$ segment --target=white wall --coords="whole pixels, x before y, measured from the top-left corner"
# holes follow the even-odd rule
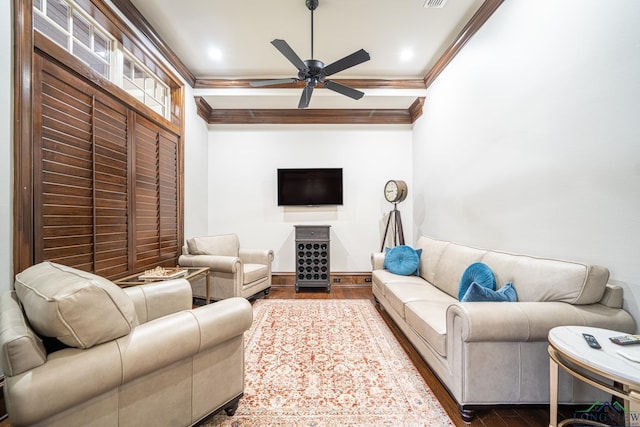
[[[638,0],[619,0],[608,2],[597,0],[521,0],[505,2],[439,77],[429,90],[424,114],[414,128],[414,213],[416,235],[426,234],[478,246],[601,264],[611,269],[611,280],[625,287],[625,306],[640,324],[640,80],[640,32],[637,28],[640,6]]]
[[[11,1],[0,2],[0,57],[0,158],[5,158],[4,167],[0,168],[0,292],[11,289],[13,278],[13,267],[12,250],[13,234],[12,230],[13,224],[12,204],[13,196],[12,180],[13,174],[13,74],[12,70],[13,64],[13,37],[12,24],[13,10]]]
[[[390,179],[406,180],[411,192],[411,129],[404,127],[381,126],[297,125],[265,125],[261,126],[211,126],[209,134],[209,234],[237,233],[243,247],[273,249],[276,255],[273,265],[273,272],[295,272],[294,224],[331,224],[331,271],[336,272],[362,272],[371,270],[370,253],[380,250],[386,217],[393,206],[383,200],[383,186]],[[277,207],[276,172],[278,168],[291,168],[343,167],[344,205],[336,207]],[[407,239],[412,235],[411,202],[405,201],[399,205]]]
[[[206,235],[208,231],[208,185],[207,181],[208,167],[208,128],[204,120],[198,116],[192,88],[187,84],[185,88],[185,124],[184,147],[184,234],[186,238],[193,236]]]

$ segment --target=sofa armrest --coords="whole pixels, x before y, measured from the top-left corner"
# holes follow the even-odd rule
[[[251,249],[245,249],[239,248],[239,256],[243,261],[244,263],[259,264],[270,265],[274,258],[274,254],[273,250]]]
[[[562,302],[459,302],[449,306],[447,310],[447,336],[453,338],[454,324],[459,323],[461,327],[461,339],[466,342],[481,341],[546,341],[550,329],[557,326],[570,325],[589,326],[615,330],[631,334],[635,329],[635,324],[630,314],[623,310],[608,307],[598,303],[586,305],[573,305]]]
[[[230,298],[222,301],[160,318],[137,327],[128,335],[117,340],[121,355],[123,370],[123,383],[128,382],[181,360],[216,346],[234,337],[241,336],[250,327],[253,317],[252,307],[245,298]]]
[[[14,396],[29,396],[28,403],[22,399],[7,401],[13,422],[17,425],[29,425],[114,389],[125,383],[217,346],[235,337],[241,337],[251,324],[253,315],[250,303],[242,298],[231,298],[226,300],[160,318],[138,326],[128,336],[87,349],[69,348],[52,353],[44,365],[18,375],[4,378]]]
[[[242,265],[243,261],[238,257],[229,256],[207,255],[181,255],[178,260],[178,265],[186,267],[209,267],[212,271],[216,271],[234,274],[242,271]]]
[[[600,303],[608,307],[615,308],[623,308],[623,287],[616,285],[607,284],[602,298],[601,297]]]
[[[384,268],[384,264],[385,254],[381,252],[373,252],[371,256],[372,271],[376,270],[380,270]]]
[[[128,294],[134,304],[139,323],[143,323],[179,311],[191,309],[193,305],[191,284],[185,279],[179,279],[171,280],[123,288],[124,292]]]

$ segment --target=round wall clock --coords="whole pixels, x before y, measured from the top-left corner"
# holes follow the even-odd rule
[[[384,195],[386,200],[392,203],[397,203],[403,201],[407,197],[408,191],[407,185],[405,181],[399,180],[390,180],[385,184],[384,191]]]

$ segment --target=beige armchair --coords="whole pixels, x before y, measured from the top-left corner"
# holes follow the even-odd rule
[[[233,415],[243,393],[244,381],[244,352],[243,333],[252,323],[252,308],[245,299],[235,298],[193,309],[191,288],[185,278],[122,289],[104,278],[57,264],[45,262],[31,267],[16,276],[15,289],[0,294],[0,357],[2,370],[5,376],[4,395],[11,425],[83,426],[88,425],[121,426],[189,426],[221,410]]]
[[[183,247],[183,253],[178,260],[178,265],[186,267],[210,267],[210,295],[213,300],[220,300],[233,297],[249,298],[263,291],[267,296],[271,286],[271,265],[274,258],[273,250],[250,249],[240,248],[239,237],[235,234],[198,237],[187,239],[187,245]],[[192,283],[194,296],[204,298],[206,293],[204,280]]]

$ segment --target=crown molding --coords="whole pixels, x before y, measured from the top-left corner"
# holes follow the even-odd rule
[[[185,80],[192,88],[197,80],[193,74],[181,60],[171,49],[136,7],[132,4],[130,0],[110,0],[116,7],[131,23],[135,28],[142,32],[147,40],[140,40],[145,43],[147,48],[151,47],[160,52],[169,63]]]
[[[447,49],[424,78],[424,85],[428,88],[453,59],[464,46],[477,32],[487,21],[490,17],[505,0],[485,0],[484,2],[457,36],[451,45]]]

